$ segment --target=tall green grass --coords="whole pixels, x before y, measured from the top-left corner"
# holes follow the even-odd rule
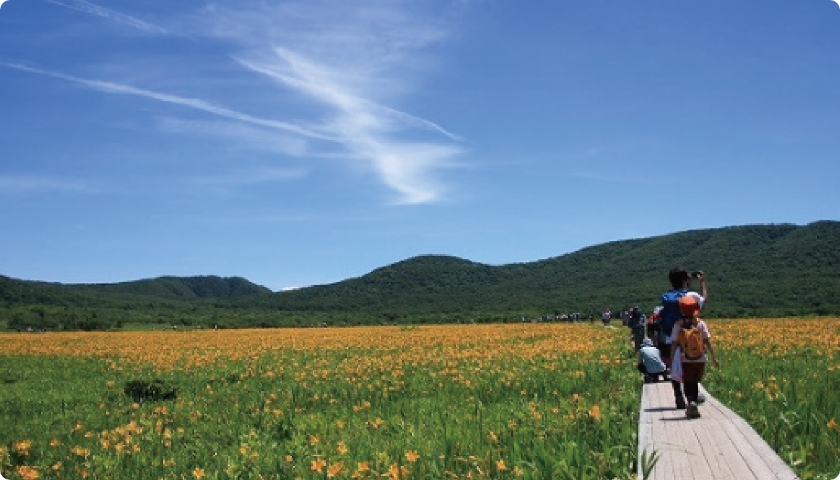
[[[834,480],[840,472],[840,428],[836,425],[840,420],[840,364],[837,357],[806,347],[769,349],[764,346],[758,348],[744,347],[725,350],[720,354],[725,360],[725,366],[715,373],[709,385],[715,396],[744,418],[779,454],[795,471],[802,480]]]
[[[86,359],[0,356],[0,377],[5,383],[0,391],[0,470],[7,478],[97,478],[168,479],[201,478],[225,479],[424,478],[497,478],[601,480],[635,478],[636,440],[639,379],[627,369],[623,335],[616,335],[616,343],[585,354],[564,354],[551,359],[510,357],[491,360],[464,355],[446,356],[441,349],[422,359],[400,357],[399,350],[279,351],[254,360],[217,363],[209,367],[155,373],[140,365],[113,371],[107,362]],[[159,379],[177,390],[177,400],[137,403],[123,393],[125,383],[135,379]]]

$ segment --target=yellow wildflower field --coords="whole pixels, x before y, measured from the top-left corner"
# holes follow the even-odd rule
[[[410,478],[635,479],[639,380],[626,328],[584,324],[516,324],[81,333],[0,334],[0,426],[0,472],[8,478],[271,479]],[[708,320],[723,366],[707,374],[706,388],[746,417],[805,479],[826,479],[840,453],[840,401],[833,399],[840,377],[840,319],[806,319]],[[126,394],[128,384],[136,380],[159,381],[178,393],[171,398],[140,401]]]
[[[25,335],[15,334],[0,334],[0,350],[5,355],[20,355],[94,357],[145,363],[164,370],[179,366],[202,366],[221,360],[253,360],[278,351],[321,352],[357,350],[385,356],[398,355],[402,361],[425,363],[445,358],[466,356],[489,359],[512,356],[524,359],[536,358],[550,359],[562,354],[588,354],[596,350],[607,351],[616,334],[608,329],[582,328],[576,325],[529,324],[461,325],[397,327],[386,326],[337,328],[156,331],[136,332],[64,332]]]

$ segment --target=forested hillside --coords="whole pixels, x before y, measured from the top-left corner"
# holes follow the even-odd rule
[[[645,311],[654,308],[662,291],[668,287],[667,272],[674,266],[705,270],[711,291],[706,316],[714,317],[783,316],[840,314],[840,234],[840,222],[826,221],[803,225],[755,225],[688,231],[663,236],[606,243],[561,256],[526,263],[492,266],[450,256],[427,255],[411,258],[338,283],[275,293],[241,278],[199,277],[168,277],[105,285],[67,285],[0,278],[0,327],[4,319],[10,327],[32,326],[57,329],[108,328],[130,323],[178,324],[228,327],[413,322],[510,321],[547,314],[579,312],[586,316],[607,309],[624,309],[638,303]]]
[[[271,295],[271,290],[238,277],[223,278],[214,276],[179,277],[164,277],[111,284],[65,284],[26,281],[0,276],[0,328],[4,319],[9,328],[83,329],[88,330],[120,327],[125,323],[194,324],[206,323],[207,318],[215,318],[215,301],[220,309],[230,308],[232,300],[253,298],[260,295]]]
[[[529,315],[558,312],[596,312],[607,308],[616,309],[638,304],[647,310],[654,307],[660,295],[668,286],[667,273],[674,266],[706,270],[711,291],[707,315],[733,317],[820,314],[840,313],[840,298],[832,294],[840,285],[840,222],[817,222],[804,227],[791,225],[761,225],[690,231],[657,237],[613,242],[586,248],[570,254],[539,261],[493,267],[445,256],[421,256],[379,269],[367,275],[335,284],[276,294],[265,304],[292,311],[364,311],[372,314],[388,312],[393,316],[405,312],[446,315],[516,313]]]
[[[249,297],[261,294],[272,293],[269,289],[252,283],[243,278],[235,277],[225,278],[213,276],[180,277],[166,277],[110,284],[68,284],[24,281],[0,276],[0,303],[40,303],[53,305],[82,306],[155,300],[159,301],[204,299],[209,298],[232,298]]]

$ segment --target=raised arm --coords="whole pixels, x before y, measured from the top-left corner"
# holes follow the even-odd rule
[[[709,293],[708,294],[708,289],[706,281],[705,273],[701,273],[699,277],[700,284],[701,288],[701,294],[703,298],[704,302],[707,302]]]

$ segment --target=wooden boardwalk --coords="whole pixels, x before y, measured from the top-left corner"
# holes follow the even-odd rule
[[[672,387],[669,382],[643,384],[639,426],[639,479],[643,478],[641,457],[643,452],[651,453],[654,449],[660,456],[649,478],[653,480],[793,480],[799,478],[746,421],[715,399],[701,386],[700,390],[708,399],[700,408],[702,418],[689,420],[685,417],[685,410],[675,410]]]

